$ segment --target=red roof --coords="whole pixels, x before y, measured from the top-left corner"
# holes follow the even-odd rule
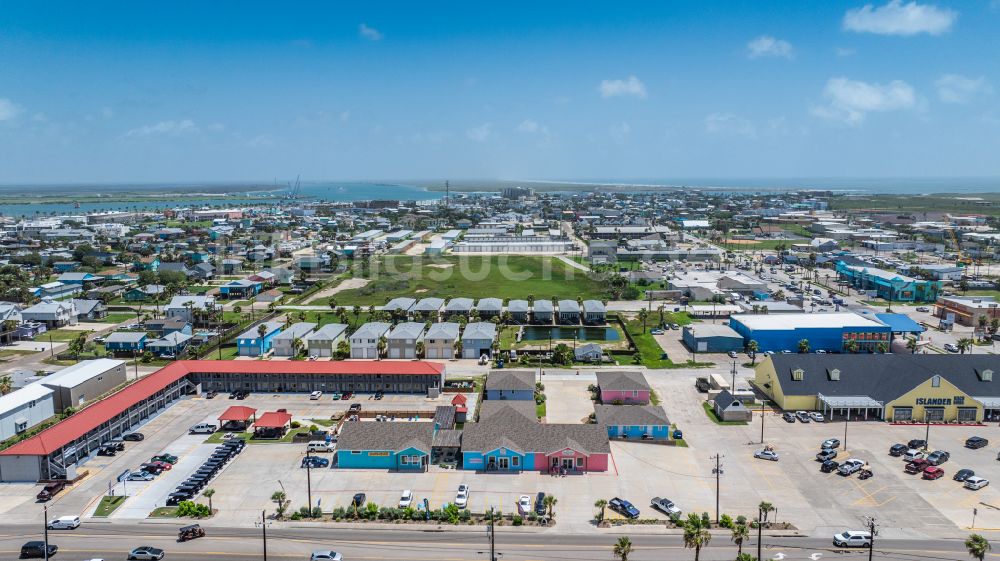
[[[440,375],[445,367],[440,363],[417,361],[393,362],[389,361],[204,361],[177,361],[80,410],[70,417],[29,438],[1,451],[0,455],[47,455],[81,437],[110,419],[180,379],[192,373],[298,374],[384,374],[407,375]]]
[[[451,405],[457,405],[461,404],[463,405],[467,403],[467,399],[464,394],[459,393],[455,395],[451,401]]]
[[[224,422],[229,421],[244,422],[251,418],[256,413],[256,409],[244,406],[230,406],[223,414],[218,417],[218,420]]]
[[[255,421],[254,426],[256,428],[281,428],[287,426],[291,421],[292,415],[286,412],[265,412]]]

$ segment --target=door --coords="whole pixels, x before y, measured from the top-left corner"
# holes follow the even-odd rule
[[[574,458],[562,458],[562,467],[565,469],[570,470],[574,469]]]
[[[497,461],[498,468],[502,470],[506,470],[509,469],[509,458],[505,457],[500,457]]]

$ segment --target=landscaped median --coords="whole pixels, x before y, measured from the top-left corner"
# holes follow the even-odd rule
[[[120,495],[114,496],[104,496],[96,508],[93,515],[95,517],[108,517],[124,503],[127,497]]]
[[[304,506],[289,514],[286,506],[276,518],[285,520],[298,521],[356,523],[419,524],[448,524],[457,526],[486,525],[492,520],[495,525],[526,526],[551,526],[555,524],[554,501],[544,516],[539,516],[533,512],[523,514],[515,513],[505,513],[498,510],[482,513],[474,513],[467,509],[461,509],[454,504],[450,504],[440,509],[427,510],[415,507],[398,508],[390,507],[381,507],[374,503],[367,503],[360,507],[352,506],[335,508],[331,511],[323,512],[317,506],[310,512],[309,508]]]

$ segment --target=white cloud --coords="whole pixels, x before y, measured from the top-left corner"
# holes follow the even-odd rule
[[[20,106],[9,99],[5,98],[0,98],[0,122],[5,121],[12,120],[18,116],[22,112],[22,108]]]
[[[600,83],[599,88],[601,96],[605,98],[630,96],[641,98],[646,98],[647,94],[645,85],[634,75],[630,75],[626,80],[604,80]]]
[[[917,105],[917,96],[913,88],[906,82],[895,80],[885,85],[852,80],[841,77],[829,79],[823,92],[827,101],[826,105],[814,107],[811,113],[822,118],[854,126],[861,124],[868,112],[882,112],[914,109]]]
[[[373,41],[379,41],[383,39],[383,34],[379,30],[369,26],[362,22],[359,26],[359,32],[360,36],[366,39]]]
[[[905,4],[900,0],[891,0],[885,5],[877,8],[870,4],[846,12],[843,22],[844,30],[889,35],[909,36],[925,33],[932,35],[939,35],[950,31],[959,14],[952,10],[931,5],[919,5],[915,0]]]
[[[537,134],[548,135],[549,133],[548,128],[531,119],[526,119],[517,125],[516,130],[518,132],[529,134]]]
[[[991,85],[985,77],[971,78],[965,76],[954,74],[947,74],[940,77],[935,83],[939,97],[943,102],[950,103],[965,103],[980,95],[988,95],[993,93],[993,89]]]
[[[720,134],[734,136],[741,136],[751,138],[756,137],[756,128],[752,122],[746,119],[730,113],[713,113],[706,116],[705,122],[706,132],[713,134]]]
[[[186,134],[198,132],[198,128],[192,120],[188,119],[177,121],[172,120],[162,121],[152,125],[145,125],[141,127],[129,130],[124,136],[129,137],[164,136],[180,136]]]
[[[490,123],[485,123],[480,126],[468,129],[466,133],[467,138],[476,142],[483,143],[487,142],[491,138],[493,125]]]
[[[767,35],[762,35],[748,42],[747,47],[747,56],[752,59],[767,57],[792,59],[793,55],[793,46],[787,41]]]

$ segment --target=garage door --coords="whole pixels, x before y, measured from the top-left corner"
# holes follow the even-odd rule
[[[438,349],[432,348],[428,349],[427,350],[427,358],[432,359],[440,358],[438,356]]]
[[[390,349],[388,357],[392,359],[396,359],[400,358],[400,349],[396,348]]]
[[[449,359],[453,357],[453,349],[443,349],[441,358],[444,358]]]
[[[366,349],[365,350],[365,358],[373,359],[376,358],[376,349],[372,348],[368,348]]]
[[[409,348],[404,350],[404,358],[414,358],[415,350],[413,349],[409,349]]]

